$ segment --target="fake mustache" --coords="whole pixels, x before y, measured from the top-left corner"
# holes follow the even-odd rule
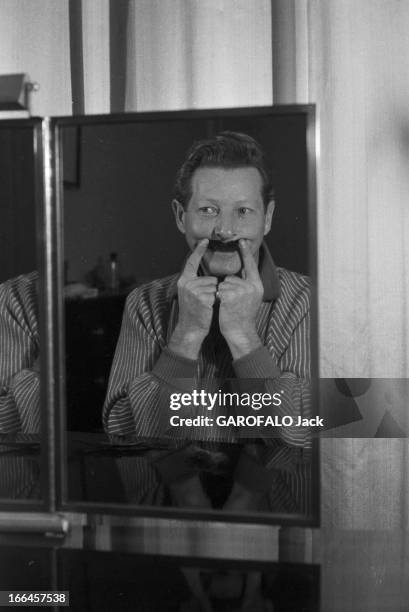
[[[230,241],[227,242],[225,241],[210,239],[209,243],[207,248],[211,251],[234,252],[240,252],[239,244],[238,240]]]

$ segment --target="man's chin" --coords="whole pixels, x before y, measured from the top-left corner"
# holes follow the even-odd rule
[[[211,252],[207,251],[202,260],[207,274],[213,276],[221,276],[234,275],[240,273],[242,269],[242,261],[240,256],[237,252],[231,253]]]

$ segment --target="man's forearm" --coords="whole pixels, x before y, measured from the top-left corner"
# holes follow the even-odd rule
[[[174,353],[188,359],[197,360],[205,336],[201,333],[197,331],[186,330],[182,326],[177,325],[169,341],[168,348]]]
[[[229,347],[233,360],[236,360],[246,356],[262,346],[262,343],[255,329],[248,331],[241,331],[226,337],[226,341]]]
[[[38,433],[40,426],[40,402],[39,373],[33,370],[28,369],[24,369],[13,376],[7,387],[0,385],[0,429],[1,433]]]

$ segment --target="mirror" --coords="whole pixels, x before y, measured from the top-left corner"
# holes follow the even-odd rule
[[[259,520],[310,523],[317,522],[318,479],[317,446],[313,439],[318,409],[311,384],[316,366],[316,321],[308,287],[315,284],[315,159],[313,106],[137,114],[56,119],[54,123],[58,145],[63,249],[60,273],[64,296],[65,365],[66,389],[64,422],[67,433],[66,503],[125,504],[129,507],[180,508],[244,516],[256,512]],[[175,196],[175,177],[193,143],[212,138],[224,131],[235,133],[225,136],[234,150],[224,167],[212,161],[187,179],[182,176]],[[245,146],[252,163],[243,161],[234,148]],[[259,161],[259,145],[264,152],[266,175]],[[184,286],[176,281],[183,272]],[[200,312],[206,323],[197,324]],[[275,195],[270,194],[269,174]]]
[[[0,242],[2,246],[0,274],[0,498],[2,502],[23,502],[39,500],[41,496],[40,475],[40,362],[39,286],[40,276],[37,254],[36,216],[40,207],[42,195],[41,138],[41,119],[0,121],[0,166],[1,170],[0,193]]]

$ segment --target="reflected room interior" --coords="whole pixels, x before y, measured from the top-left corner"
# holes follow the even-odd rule
[[[1,249],[0,282],[0,470],[0,497],[3,503],[35,504],[41,500],[40,389],[40,278],[38,261],[37,222],[42,196],[41,121],[37,119],[22,119],[17,121],[5,120],[0,123],[0,165],[1,169],[0,192],[0,239]]]
[[[265,238],[276,265],[315,278],[315,229],[312,225],[315,213],[315,159],[313,141],[314,126],[312,107],[294,107],[271,109],[237,109],[230,111],[156,113],[122,116],[80,117],[55,120],[59,149],[62,232],[63,251],[61,255],[64,299],[66,411],[65,420],[67,435],[67,502],[124,503],[128,505],[169,507],[174,504],[164,474],[157,466],[155,452],[169,449],[169,442],[136,435],[107,436],[103,426],[102,413],[127,296],[137,287],[180,271],[188,253],[187,245],[177,229],[171,207],[176,173],[192,143],[226,130],[249,134],[262,145],[273,180],[276,204],[271,232]],[[317,521],[318,493],[318,449],[314,441],[312,461],[300,468],[295,479],[285,471],[276,470],[258,512],[271,519],[284,516],[302,524]],[[232,487],[232,471],[237,461],[239,444],[226,444],[218,454],[200,446],[189,445],[184,460],[196,462],[203,467],[201,481],[214,509],[222,509]],[[316,329],[313,325],[310,341],[315,359]],[[303,487],[303,494],[295,502],[294,488]],[[284,491],[278,498],[270,493],[277,490]]]

